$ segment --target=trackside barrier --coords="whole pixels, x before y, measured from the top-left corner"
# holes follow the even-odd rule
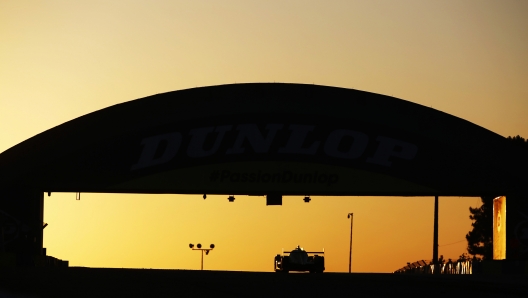
[[[37,255],[35,256],[34,257],[34,261],[35,267],[66,267],[70,266],[68,261],[61,260],[51,256],[45,256]]]
[[[452,261],[450,258],[447,262],[438,264],[437,265],[433,264],[431,260],[422,260],[411,263],[407,263],[407,265],[393,272],[395,273],[402,274],[433,274],[435,271],[435,265],[439,274],[473,274],[473,269],[476,264],[480,260],[466,260]]]
[[[528,274],[528,262],[524,260],[483,260],[473,259],[453,261],[449,259],[449,260],[436,265],[438,274]],[[395,273],[402,274],[433,274],[435,266],[429,259],[428,261],[422,260],[411,263],[407,263],[407,265],[393,272]]]
[[[43,267],[67,267],[69,266],[69,262],[67,261],[61,260],[51,256],[35,256],[40,258],[44,257],[44,262],[40,264],[43,264]]]
[[[58,259],[51,256],[33,255],[35,256],[21,256],[14,253],[4,252],[0,252],[0,268],[8,268],[20,266],[21,263],[23,267],[24,266],[35,267],[68,267],[70,262]]]
[[[494,275],[499,274],[528,274],[528,261],[524,260],[486,260],[481,262],[480,273],[485,274],[490,274]]]

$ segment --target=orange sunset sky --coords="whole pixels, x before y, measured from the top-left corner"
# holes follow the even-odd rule
[[[202,86],[249,82],[280,82],[316,84],[356,89],[393,96],[433,108],[467,120],[503,136],[528,136],[528,1],[518,0],[366,1],[229,1],[80,1],[0,1],[0,152],[48,129],[85,114],[116,104],[159,93]],[[200,269],[200,253],[189,250],[188,243],[216,244],[214,251],[205,257],[204,268],[214,270],[272,271],[273,255],[300,245],[308,250],[326,249],[326,271],[348,272],[350,222],[345,215],[354,212],[353,272],[392,272],[409,262],[432,257],[434,197],[312,197],[312,202],[305,204],[300,197],[284,197],[283,206],[265,206],[265,197],[237,196],[235,203],[228,203],[227,196],[210,196],[204,201],[200,195],[82,194],[79,202],[73,193],[53,193],[45,197],[44,244],[49,255],[70,261],[70,266],[193,269]],[[439,252],[445,258],[456,258],[466,250],[465,234],[471,229],[468,208],[480,206],[479,198],[440,197]]]

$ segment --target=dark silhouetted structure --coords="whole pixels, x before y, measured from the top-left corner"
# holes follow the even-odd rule
[[[513,145],[501,136],[462,119],[427,107],[392,97],[357,90],[313,85],[272,83],[253,83],[202,87],[159,94],[115,105],[77,118],[32,137],[0,154],[0,208],[4,219],[2,245],[4,253],[30,256],[43,256],[42,238],[43,220],[43,192],[223,194],[267,196],[269,205],[279,204],[279,198],[289,195],[362,196],[465,196],[503,195],[520,198],[528,181],[528,157],[524,149]]]

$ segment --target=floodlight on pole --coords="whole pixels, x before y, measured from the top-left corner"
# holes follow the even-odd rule
[[[348,213],[348,214],[347,218],[351,219],[350,238],[350,244],[349,261],[349,273],[351,273],[352,259],[352,239],[353,221],[353,213]]]
[[[199,243],[195,246],[198,248],[194,248],[194,244],[190,243],[189,246],[192,250],[197,250],[201,251],[201,270],[203,270],[203,254],[205,250],[206,255],[208,255],[210,251],[214,249],[215,247],[215,245],[214,244],[210,244],[210,248],[200,248],[203,246]]]

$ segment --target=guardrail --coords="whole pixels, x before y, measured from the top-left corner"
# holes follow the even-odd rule
[[[407,263],[407,265],[393,272],[399,274],[433,274],[434,272],[438,272],[438,274],[473,274],[475,266],[479,266],[481,260],[475,259],[461,260],[453,261],[450,259],[447,261],[442,261],[438,264],[433,264],[432,260],[422,260],[411,263]]]

